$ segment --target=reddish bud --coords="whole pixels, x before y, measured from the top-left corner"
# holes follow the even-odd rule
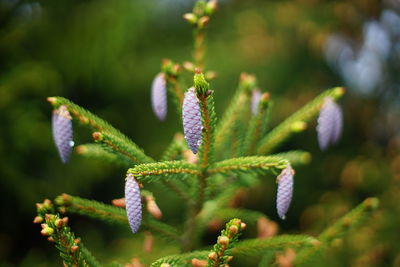
[[[112,205],[117,206],[115,207],[125,208],[126,205],[125,198],[118,198],[120,199],[116,199],[112,200]]]
[[[217,243],[220,244],[220,245],[225,247],[228,246],[230,241],[228,237],[226,236],[219,236],[218,239]]]
[[[195,258],[193,258],[191,262],[193,267],[203,267],[207,265],[207,261],[206,260],[202,260]]]
[[[197,23],[198,23],[198,27],[202,29],[203,28],[207,27],[209,22],[209,18],[208,16],[204,16],[200,18]]]
[[[192,24],[196,24],[198,20],[197,16],[195,14],[191,13],[187,13],[183,15],[183,18],[187,21]]]
[[[43,217],[40,216],[36,216],[33,221],[33,223],[38,224],[43,222]]]
[[[212,252],[208,254],[208,258],[213,261],[216,261],[218,258],[217,254],[215,253],[217,252]]]

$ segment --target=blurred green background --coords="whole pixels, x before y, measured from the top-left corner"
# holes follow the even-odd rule
[[[125,170],[105,163],[73,155],[69,164],[63,165],[60,161],[51,136],[51,108],[45,97],[56,95],[64,96],[107,120],[129,136],[151,156],[159,157],[176,132],[181,131],[181,124],[171,103],[166,122],[160,123],[152,113],[149,93],[151,81],[160,68],[161,60],[167,57],[179,62],[190,59],[192,44],[191,26],[182,20],[182,14],[191,10],[194,0],[138,0],[34,1],[0,0],[0,199],[1,203],[0,266],[58,266],[62,263],[55,248],[40,235],[40,226],[32,224],[36,202],[66,193],[109,203],[112,199],[122,197]],[[365,39],[365,23],[372,20],[379,21],[384,10],[400,11],[395,1],[362,0],[346,1],[300,0],[295,1],[223,0],[210,23],[207,36],[206,68],[218,71],[218,79],[210,83],[216,94],[217,115],[221,114],[232,96],[242,71],[256,74],[262,91],[269,91],[274,102],[271,125],[275,125],[326,88],[349,84],[348,92],[342,101],[345,123],[343,137],[338,145],[322,153],[318,148],[314,124],[309,125],[309,129],[282,145],[279,150],[302,149],[310,151],[314,155],[311,164],[297,169],[294,200],[286,221],[278,221],[274,206],[275,190],[272,179],[268,179],[263,187],[251,191],[241,205],[265,212],[270,218],[279,222],[281,233],[299,233],[318,234],[324,227],[369,196],[379,196],[382,206],[364,227],[354,232],[325,257],[327,266],[400,266],[400,209],[398,203],[400,192],[399,119],[399,85],[398,81],[400,45],[399,36],[390,36],[392,52],[385,59],[385,67],[378,83],[367,93],[360,91],[346,78],[326,61],[326,44],[332,34],[341,33],[349,39],[355,54]],[[157,245],[152,253],[143,252],[143,233],[133,237],[128,229],[108,225],[80,217],[70,216],[72,228],[99,260],[127,262],[134,256],[142,257],[145,263],[164,255],[178,251],[156,237]],[[164,213],[164,221],[177,224],[182,216],[178,200],[160,186],[154,185],[154,192]],[[75,140],[79,144],[91,141],[90,132],[76,125]],[[210,243],[216,235],[212,233]]]

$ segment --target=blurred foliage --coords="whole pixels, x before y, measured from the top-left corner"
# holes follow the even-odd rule
[[[50,95],[62,95],[85,107],[109,121],[145,149],[150,155],[158,158],[180,126],[180,120],[174,116],[172,107],[165,123],[159,123],[151,111],[149,89],[153,77],[159,70],[161,59],[167,57],[182,61],[187,60],[191,50],[190,26],[182,22],[181,15],[190,9],[193,1],[151,0],[36,1],[0,0],[0,193],[1,206],[0,257],[2,266],[57,266],[61,263],[55,251],[42,237],[37,226],[31,223],[35,208],[33,204],[47,197],[53,198],[62,192],[107,202],[123,195],[124,169],[74,155],[69,165],[65,166],[60,163],[50,132],[51,109],[44,99]],[[365,19],[378,16],[384,6],[396,1],[361,0],[347,1],[299,0],[295,1],[226,0],[220,2],[220,9],[211,24],[207,38],[208,50],[206,56],[207,67],[218,72],[219,78],[211,84],[216,90],[217,115],[226,106],[238,81],[239,72],[245,71],[256,74],[262,89],[269,91],[274,101],[272,124],[276,124],[297,109],[323,89],[343,83],[324,61],[322,49],[326,39],[332,31],[341,31],[356,39],[360,37],[361,26]],[[364,227],[342,240],[338,240],[336,248],[329,251],[323,261],[325,266],[400,266],[400,246],[398,241],[400,178],[399,142],[390,134],[392,127],[378,110],[381,99],[373,96],[368,97],[350,93],[343,102],[345,118],[344,135],[339,145],[323,153],[318,150],[314,126],[285,144],[283,148],[309,149],[314,157],[310,165],[298,169],[293,203],[287,220],[279,223],[282,232],[316,234],[367,196],[379,196],[382,206]],[[156,237],[156,245],[151,253],[142,251],[144,232],[133,238],[128,230],[100,224],[88,219],[72,217],[71,226],[100,260],[129,262],[131,258],[139,255],[149,263],[152,259],[177,252],[178,248]],[[240,206],[264,212],[276,220],[272,181],[266,181],[263,186],[248,190],[241,198]],[[165,220],[174,223],[182,216],[178,199],[169,196],[163,188],[154,186],[152,190],[156,196],[162,195],[163,200],[160,204]],[[80,144],[91,138],[77,129],[76,134]],[[206,237],[211,245],[218,230]]]

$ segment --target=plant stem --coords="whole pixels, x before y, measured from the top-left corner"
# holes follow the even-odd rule
[[[196,66],[202,69],[204,68],[204,64],[205,46],[205,41],[204,43],[205,38],[205,34],[204,29],[195,28],[194,31],[194,48],[193,55],[194,61]]]

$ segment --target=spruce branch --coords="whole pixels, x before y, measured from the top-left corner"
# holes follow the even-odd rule
[[[296,257],[295,262],[295,266],[309,266],[311,262],[316,261],[330,246],[333,241],[344,236],[348,232],[358,227],[366,221],[370,217],[371,213],[377,209],[379,205],[379,200],[376,198],[368,198],[365,200],[355,208],[338,220],[337,222],[330,226],[320,234],[318,238],[322,243],[318,246],[317,246],[300,250]]]
[[[76,238],[74,234],[68,226],[68,217],[61,217],[60,214],[55,212],[55,208],[53,204],[50,200],[46,199],[43,203],[38,203],[36,204],[38,216],[34,218],[34,223],[41,223],[42,231],[41,229],[41,234],[46,237],[50,242],[55,243],[55,247],[59,250],[61,259],[62,258],[65,266],[83,266],[87,267],[92,266],[92,267],[101,266],[91,253],[88,251],[79,238]]]
[[[182,86],[180,80],[181,73],[180,70],[181,69],[180,65],[176,63],[169,59],[163,59],[161,67],[163,73],[164,73],[167,85],[167,90],[169,94],[172,98],[177,110],[178,114],[181,114],[181,109],[183,101],[184,96]]]
[[[62,194],[55,199],[55,203],[57,204],[60,211],[75,214],[77,214],[114,224],[120,224],[129,227],[128,220],[125,209],[109,205],[95,201],[89,200],[66,194]],[[171,226],[156,220],[145,214],[142,221],[142,226],[151,231],[158,233],[169,240],[176,241],[180,240],[180,233],[175,228]]]
[[[292,115],[279,125],[273,129],[270,133],[260,140],[256,154],[260,155],[269,153],[278,145],[290,136],[294,132],[298,131],[299,127],[300,126],[309,121],[316,116],[323,105],[326,97],[330,97],[335,100],[341,97],[345,93],[344,88],[340,87],[337,87],[326,91],[321,94]]]
[[[205,197],[205,192],[207,185],[207,177],[206,170],[213,161],[214,160],[213,155],[214,135],[216,123],[216,118],[213,95],[213,91],[209,90],[209,85],[201,71],[197,68],[195,71],[194,80],[194,84],[199,101],[203,127],[202,142],[199,153],[199,165],[202,172],[199,178],[199,184],[198,195],[197,208],[199,211],[203,204]]]
[[[117,152],[131,161],[136,163],[153,162],[154,160],[149,157],[135,144],[126,140],[125,141],[109,133],[103,132],[95,132],[91,135],[95,141],[108,147],[113,151]]]
[[[166,149],[163,154],[160,160],[161,161],[166,161],[177,160],[181,159],[183,151],[187,150],[188,148],[184,139],[184,136],[180,133],[176,133],[172,141]]]
[[[265,239],[248,239],[238,242],[232,252],[234,256],[243,257],[259,256],[264,254],[266,250],[270,250],[285,249],[291,247],[297,248],[315,246],[319,244],[319,241],[315,238],[310,236],[302,235],[278,235],[280,236],[275,236]]]
[[[136,163],[134,162],[118,153],[117,153],[113,150],[108,149],[108,147],[104,147],[103,145],[97,144],[84,144],[76,147],[75,148],[75,152],[80,155],[86,157],[90,158],[94,158],[110,162],[120,166],[129,167]]]
[[[50,227],[55,230],[53,234],[49,235],[54,240],[56,248],[59,250],[61,258],[62,258],[64,263],[68,266],[101,266],[99,263],[78,238],[76,238],[73,232],[71,232],[70,228],[66,226],[62,226],[59,228],[53,223],[47,222],[48,227]]]
[[[312,156],[311,153],[305,151],[299,150],[292,150],[294,151],[290,151],[274,154],[270,155],[274,157],[280,157],[285,159],[289,161],[292,166],[300,165],[304,165],[308,164],[311,160]]]
[[[160,267],[164,264],[164,266],[168,266],[165,264],[169,264],[170,267],[193,267],[191,263],[192,259],[194,258],[203,259],[207,259],[207,255],[211,252],[208,250],[205,250],[201,251],[195,251],[187,253],[183,253],[174,255],[167,256],[159,259],[156,261],[152,263],[150,267]]]
[[[221,231],[221,235],[218,238],[217,243],[213,246],[213,250],[208,256],[208,260],[207,267],[214,267],[225,266],[232,258],[231,254],[234,247],[237,242],[240,235],[242,231],[246,228],[246,224],[241,221],[240,219],[234,218],[227,223],[225,229]]]
[[[367,198],[358,206],[344,216],[335,223],[320,234],[319,238],[321,242],[325,242],[330,243],[333,239],[342,237],[346,233],[352,229],[357,227],[365,221],[373,211],[377,209],[379,205],[379,200],[376,198]]]
[[[195,175],[200,176],[201,174],[196,165],[188,163],[184,161],[167,161],[163,162],[149,163],[137,165],[133,168],[130,168],[127,173],[133,175],[139,182],[148,181],[148,182],[156,180],[156,178],[161,176],[169,179],[176,178],[180,178],[185,177],[189,175]]]
[[[246,114],[250,114],[250,104],[251,92],[256,86],[256,80],[255,76],[246,73],[242,73],[240,79],[238,88],[234,96],[225,112],[222,117],[217,126],[216,132],[215,143],[215,150],[219,156],[224,153],[223,149],[225,149],[227,142],[232,139],[232,135],[238,121],[243,120]]]
[[[252,116],[246,131],[245,136],[243,142],[243,148],[242,146],[243,155],[251,155],[254,151],[259,140],[265,133],[269,119],[269,109],[270,105],[269,100],[269,93],[264,93],[261,98],[258,104],[257,112]]]
[[[123,140],[130,139],[127,137],[118,130],[112,126],[104,120],[93,114],[87,110],[77,105],[71,101],[62,97],[56,96],[54,97],[48,97],[47,100],[52,104],[55,109],[62,105],[66,106],[71,115],[83,124],[89,126],[95,131],[108,132]]]
[[[249,224],[255,224],[261,218],[266,218],[268,217],[264,214],[260,212],[246,209],[234,208],[223,208],[218,210],[219,211],[215,213],[215,218],[217,218],[224,221],[224,222],[229,220],[233,218],[239,218],[239,217],[245,221]]]
[[[284,169],[290,163],[285,158],[272,156],[251,156],[247,157],[243,157],[230,159],[218,162],[212,165],[208,170],[208,174],[222,173],[239,174],[244,172],[249,173],[249,172],[262,173],[266,171],[271,171],[271,169]]]
[[[95,219],[104,221],[110,223],[127,224],[127,220],[126,213],[124,209],[102,203],[93,200],[89,200],[67,194],[63,194],[56,197],[55,202],[61,209],[63,211],[70,213],[77,214],[89,217]]]
[[[193,8],[192,13],[188,13],[184,14],[183,18],[187,21],[194,26],[193,32],[194,44],[193,57],[196,67],[204,68],[205,44],[205,30],[209,22],[210,17],[215,11],[217,7],[216,1],[214,0],[207,2],[203,0],[198,0]]]
[[[214,104],[214,100],[212,95],[213,91],[209,91],[206,95],[199,96],[201,112],[202,114],[202,121],[203,127],[202,144],[200,148],[199,159],[200,169],[204,170],[211,164],[212,164],[214,159],[213,155],[214,143],[214,136],[216,121],[216,117]]]
[[[53,106],[55,109],[62,105],[66,106],[71,115],[83,124],[88,126],[92,129],[96,131],[100,132],[99,138],[104,135],[104,143],[120,153],[126,156],[132,160],[140,162],[150,162],[155,161],[144,154],[142,150],[131,140],[126,136],[112,126],[107,122],[81,107],[75,104],[69,100],[62,97],[49,97],[48,100]]]
[[[173,141],[171,143],[164,152],[161,158],[161,161],[166,161],[177,160],[181,159],[184,151],[189,151],[185,141],[184,137],[181,133],[177,133],[174,137]],[[162,179],[162,183],[174,192],[187,203],[189,203],[193,201],[188,194],[187,191],[188,188],[178,181],[171,181]]]

